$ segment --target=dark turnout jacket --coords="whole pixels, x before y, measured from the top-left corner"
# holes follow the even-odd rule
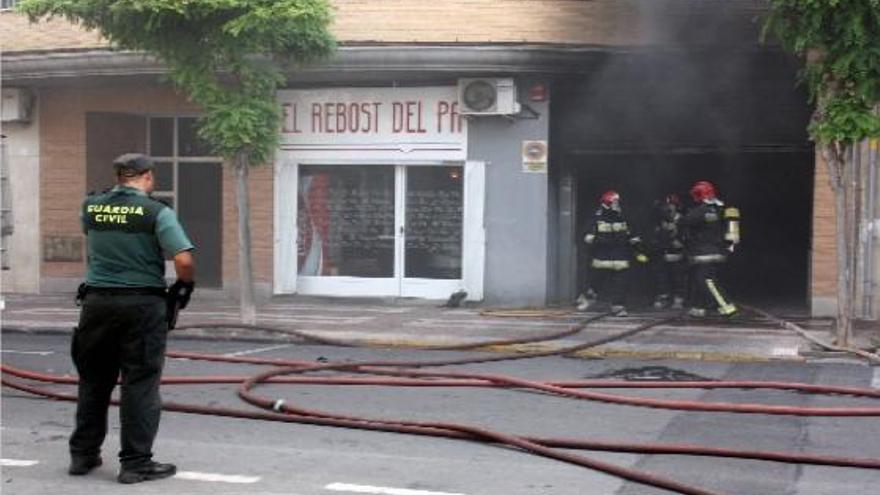
[[[597,210],[584,241],[591,246],[592,266],[599,268],[608,268],[619,269],[628,268],[628,263],[632,259],[635,247],[640,243],[640,239],[632,233],[626,220],[621,212],[603,206]],[[603,262],[613,262],[607,266],[604,266]]]
[[[722,262],[726,260],[729,244],[725,237],[727,226],[724,203],[716,199],[703,202],[692,208],[686,213],[682,221],[686,234],[686,249],[689,260],[693,263]]]

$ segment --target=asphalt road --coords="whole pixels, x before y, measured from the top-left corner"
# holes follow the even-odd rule
[[[462,441],[324,427],[165,413],[155,448],[156,460],[176,463],[180,472],[175,478],[123,487],[115,482],[118,426],[114,411],[103,457],[106,464],[86,477],[67,476],[67,439],[72,427],[74,404],[36,398],[4,388],[2,397],[2,491],[5,495],[70,494],[174,494],[325,495],[363,493],[398,495],[647,495],[671,493],[511,449]],[[744,414],[683,412],[594,403],[523,391],[451,388],[419,389],[273,385],[260,388],[261,393],[313,408],[371,416],[462,422],[511,433],[630,442],[690,443],[721,447],[795,451],[833,455],[880,458],[880,420],[876,418],[809,418]],[[880,470],[793,465],[762,461],[659,455],[620,454],[582,451],[584,455],[625,466],[633,467],[725,494],[758,495],[870,494],[880,492]],[[869,387],[880,382],[874,369],[854,362],[733,364],[723,363],[542,358],[454,368],[508,374],[531,379],[560,380],[621,375],[678,379],[773,380]],[[343,361],[461,357],[467,353],[338,348],[241,342],[171,341],[170,349],[303,360]],[[813,406],[878,405],[878,401],[777,391],[713,390],[627,390],[620,393],[650,397]],[[2,336],[3,363],[54,374],[75,373],[66,352],[70,344],[65,336],[7,333]],[[163,387],[164,400],[249,409],[236,395],[234,385],[180,385]],[[174,359],[167,362],[166,375],[249,375],[265,368]],[[74,392],[74,386],[48,386],[55,390]]]

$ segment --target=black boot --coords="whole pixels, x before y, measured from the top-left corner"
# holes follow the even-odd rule
[[[88,474],[91,470],[103,464],[100,456],[72,456],[70,465],[68,471],[69,474],[78,476]]]
[[[138,483],[144,481],[155,480],[170,477],[176,474],[176,467],[174,464],[162,463],[152,461],[147,464],[128,468],[122,467],[119,473],[117,479],[119,483],[128,484]]]

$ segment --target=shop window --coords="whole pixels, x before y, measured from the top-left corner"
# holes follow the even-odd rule
[[[383,278],[394,276],[395,227],[395,170],[393,166],[376,165],[366,166],[340,166],[306,165],[300,168],[300,189],[298,223],[299,273],[306,276],[345,276]]]

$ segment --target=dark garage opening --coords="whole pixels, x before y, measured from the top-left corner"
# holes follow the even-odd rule
[[[709,180],[716,184],[725,203],[740,208],[742,217],[742,242],[723,270],[724,284],[733,299],[765,307],[805,310],[808,302],[813,179],[812,152],[789,153],[704,153],[692,155],[593,155],[578,158],[590,166],[576,167],[577,206],[577,239],[582,239],[592,212],[596,209],[600,195],[607,189],[614,189],[621,193],[625,213],[634,230],[645,238],[651,227],[652,202],[670,193],[678,193],[686,206],[691,204],[687,188],[697,180]],[[631,299],[637,304],[647,304],[653,295],[647,269],[640,267],[631,271]],[[589,259],[581,242],[578,251],[579,282],[583,283]]]
[[[806,94],[795,86],[799,61],[774,50],[757,49],[743,52],[649,53],[607,56],[579,76],[556,81],[552,92],[551,182],[557,206],[565,204],[564,191],[571,190],[572,222],[559,215],[551,250],[556,253],[557,276],[553,290],[557,302],[570,302],[583,286],[588,260],[582,236],[604,190],[619,190],[628,219],[643,236],[648,233],[652,202],[674,191],[689,205],[688,189],[697,179],[714,181],[724,202],[741,209],[743,243],[724,269],[725,284],[733,299],[766,307],[801,312],[809,309],[810,260],[814,171],[814,151],[805,131],[811,112]],[[646,268],[631,270],[631,305],[647,304],[653,293]]]

